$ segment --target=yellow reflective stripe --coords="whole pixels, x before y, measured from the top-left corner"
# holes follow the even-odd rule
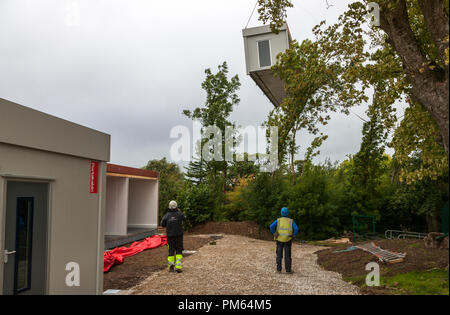
[[[277,230],[280,231],[288,231],[288,233],[292,234],[293,230],[293,220],[288,218],[279,218],[277,221]]]
[[[176,259],[175,268],[178,269],[182,269],[182,260],[183,256],[181,255],[176,255]]]
[[[284,217],[277,219],[277,230],[278,236],[275,240],[282,242],[287,242],[291,240],[292,239],[293,229],[293,220],[289,218],[285,217]]]

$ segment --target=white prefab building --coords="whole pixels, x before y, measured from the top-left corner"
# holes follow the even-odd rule
[[[106,219],[105,240],[105,248],[109,249],[156,234],[158,225],[158,197],[159,173],[152,171],[111,164],[107,164],[107,171]]]
[[[278,77],[274,77],[271,68],[276,63],[278,54],[283,53],[289,48],[292,40],[289,29],[286,25],[281,28],[279,34],[272,33],[269,25],[259,26],[260,27],[247,28],[243,30],[246,65],[247,74],[250,75],[255,82],[269,99],[276,107],[280,105],[283,99],[286,95],[283,82]]]
[[[107,162],[110,158],[110,135],[75,124],[14,103],[0,98],[0,294],[101,294],[103,290],[103,266],[106,181]]]

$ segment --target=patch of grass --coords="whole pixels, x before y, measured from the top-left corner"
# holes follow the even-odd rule
[[[413,248],[419,248],[420,246],[420,244],[418,243],[411,243],[413,244],[409,244],[408,247]]]
[[[344,277],[343,280],[351,284],[357,285],[361,287],[365,287],[366,285],[365,283],[366,275],[360,275],[362,276],[348,277]]]
[[[449,295],[449,271],[442,269],[434,269],[436,270],[421,272],[412,272],[403,274],[399,274],[391,277],[381,276],[381,281],[380,285],[382,290],[391,294],[416,295]],[[365,292],[371,293],[371,288],[365,284],[366,275],[360,275],[362,276],[348,277],[344,277],[343,280],[351,284],[359,286],[361,289],[370,290]]]
[[[423,295],[449,295],[449,270],[435,269],[435,270],[423,272],[416,272],[418,271],[403,274],[399,274],[391,277],[381,277],[381,285],[391,288],[396,288],[400,294]]]

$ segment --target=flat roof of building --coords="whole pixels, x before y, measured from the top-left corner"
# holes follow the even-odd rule
[[[109,161],[110,157],[110,135],[98,131],[30,108],[4,99],[0,98],[0,142],[8,144],[52,152],[101,161]]]
[[[123,177],[130,178],[141,179],[154,180],[158,180],[159,178],[159,172],[154,171],[130,167],[108,163],[107,166],[107,176]]]
[[[272,31],[270,25],[264,25],[260,26],[243,29],[242,32],[244,37],[248,37],[260,35],[264,34],[268,34],[272,33]],[[290,31],[290,30],[287,24],[285,24],[279,28],[279,31],[288,31],[289,41],[290,43],[292,41],[292,37]]]

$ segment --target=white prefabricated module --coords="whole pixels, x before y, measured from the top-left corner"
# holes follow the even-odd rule
[[[107,162],[110,158],[110,135],[31,109],[0,98],[0,295],[85,294],[101,294],[103,290],[104,242],[104,229]]]
[[[112,164],[107,164],[107,173],[106,215],[105,238],[105,248],[110,249],[148,237],[157,233],[158,221],[158,202],[159,180],[159,173],[153,171]]]
[[[259,26],[260,27],[247,28],[243,30],[247,74],[250,75],[255,82],[269,99],[276,107],[280,105],[283,99],[286,95],[283,82],[280,78],[274,76],[270,68],[276,63],[278,54],[283,53],[289,48],[292,38],[288,26],[284,25],[278,34],[273,33],[269,25]]]

